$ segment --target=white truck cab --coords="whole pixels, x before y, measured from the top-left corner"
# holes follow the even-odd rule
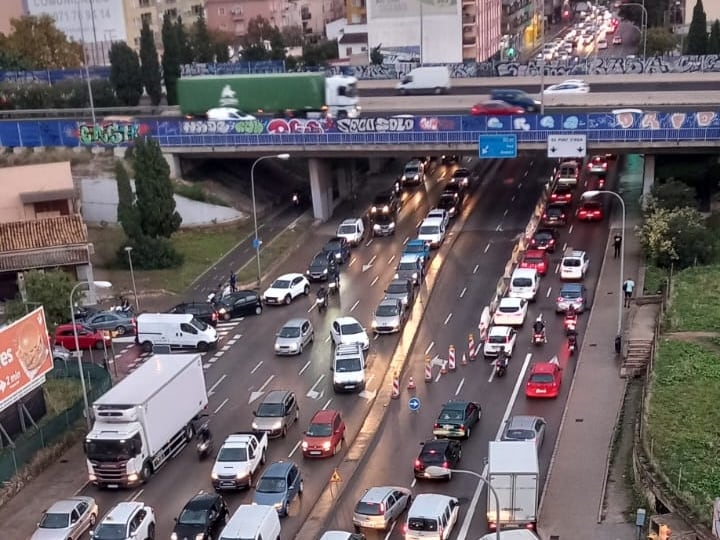
[[[328,108],[328,112],[332,117],[340,119],[345,118],[356,118],[360,116],[361,108],[359,105],[359,101],[357,85],[358,78],[350,76],[337,75],[326,78],[326,103]]]
[[[345,238],[351,246],[355,247],[361,244],[364,237],[365,230],[363,220],[360,218],[350,218],[352,219],[347,219],[340,223],[335,236]]]
[[[268,441],[267,433],[258,434],[252,433],[235,433],[227,437],[219,450],[212,470],[211,477],[213,485],[216,490],[229,489],[240,489],[246,487],[252,487],[255,474],[265,462]]]

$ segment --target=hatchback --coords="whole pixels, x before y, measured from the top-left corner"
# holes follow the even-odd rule
[[[336,455],[342,447],[345,437],[345,425],[340,412],[336,410],[328,409],[316,412],[304,434],[301,446],[304,458],[319,458],[332,456]]]
[[[571,304],[577,313],[582,313],[589,304],[587,296],[587,290],[584,285],[577,283],[566,283],[562,286],[556,301],[556,313],[564,313]]]
[[[567,213],[564,205],[556,204],[551,204],[547,206],[545,211],[542,216],[542,224],[548,226],[562,226],[567,224]]]
[[[406,312],[405,307],[401,300],[396,298],[384,298],[380,303],[376,309],[372,323],[373,331],[377,334],[387,334],[400,331],[405,320]]]
[[[594,221],[602,221],[604,214],[602,202],[597,201],[585,201],[578,209],[576,214],[579,221],[585,221],[589,222]]]
[[[218,311],[219,316],[224,320],[228,320],[237,317],[242,317],[250,315],[258,315],[262,314],[263,308],[261,299],[257,292],[249,290],[243,290],[231,293],[217,302],[215,306]]]
[[[547,423],[545,419],[537,416],[519,415],[509,417],[505,425],[501,440],[504,441],[535,441],[536,447],[540,448],[544,441],[544,437]]]
[[[412,281],[408,279],[394,279],[389,283],[388,287],[385,291],[386,298],[399,299],[407,309],[414,301],[414,286]]]
[[[512,328],[508,326],[492,326],[488,332],[487,337],[483,346],[483,356],[487,358],[490,357],[497,357],[503,350],[508,356],[512,356],[517,338],[517,332]]]
[[[297,465],[291,461],[276,461],[267,467],[257,482],[253,499],[253,504],[271,506],[275,508],[280,516],[287,516],[290,505],[295,498],[303,494],[304,486],[302,475]]]
[[[539,275],[544,276],[547,274],[549,263],[549,257],[545,250],[533,249],[528,249],[525,253],[519,265],[519,268],[524,268],[535,269]]]
[[[559,394],[562,377],[562,371],[555,358],[552,361],[535,363],[531,368],[529,377],[525,389],[526,397],[533,398],[556,398]]]
[[[549,197],[549,202],[555,204],[559,204],[566,205],[572,203],[573,197],[573,187],[568,185],[557,185],[553,190]]]
[[[229,511],[226,502],[219,494],[200,492],[187,502],[176,519],[171,539],[207,539],[216,538],[220,533],[229,515]]]
[[[155,538],[156,520],[154,510],[150,507],[139,501],[122,502],[113,507],[98,524],[91,536],[94,540],[122,540],[151,539]]]
[[[459,441],[448,439],[435,439],[421,443],[422,449],[414,463],[414,476],[421,479],[442,478],[451,479],[452,475],[451,469],[456,468],[462,457],[462,449]],[[447,470],[446,474],[441,475],[429,473],[425,470],[429,467],[435,467]]]
[[[212,304],[205,302],[189,302],[179,304],[170,309],[168,312],[176,314],[192,314],[197,319],[202,321],[211,326],[216,327],[218,323],[219,313]]]
[[[397,520],[410,505],[413,496],[409,489],[402,487],[381,486],[383,487],[372,487],[366,491],[356,505],[353,515],[353,523],[357,533],[363,528],[371,529],[387,530],[393,522]]]
[[[309,320],[302,318],[295,318],[286,322],[276,335],[274,349],[276,355],[302,355],[303,349],[314,341],[314,329],[312,324]]]
[[[323,250],[333,256],[336,262],[343,265],[350,257],[350,245],[347,239],[343,237],[336,236],[327,241],[327,242],[323,248]]]
[[[93,349],[101,349],[111,346],[111,341],[109,336],[106,337],[104,333],[80,324],[76,324],[75,327],[78,338],[78,346],[80,350]],[[61,345],[67,349],[72,351],[76,350],[75,341],[75,334],[72,324],[63,324],[56,327],[54,338],[56,344]]]
[[[553,229],[543,228],[536,231],[530,239],[530,246],[535,249],[548,251],[549,252],[554,252],[556,247],[557,238],[557,234]]]
[[[363,350],[369,349],[369,339],[365,329],[354,317],[340,317],[333,322],[331,326],[331,334],[334,345],[358,343],[362,346]]]
[[[287,390],[272,390],[265,395],[258,407],[253,413],[252,429],[254,432],[267,433],[269,437],[286,436],[288,428],[299,419],[299,410],[296,397],[294,392]]]

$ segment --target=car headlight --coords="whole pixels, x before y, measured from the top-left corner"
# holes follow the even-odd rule
[[[280,429],[282,425],[282,421],[280,420],[279,420],[272,424],[272,429]]]
[[[412,274],[412,278],[414,279],[417,279],[418,275],[417,272],[415,272]]]
[[[290,349],[293,350],[297,350],[298,346],[297,343],[294,343],[290,345]]]
[[[219,314],[222,315],[226,314],[227,312],[228,311],[224,308],[220,308],[218,311]]]
[[[280,350],[281,348],[279,344],[277,342],[274,347],[276,351]]]
[[[415,180],[419,180],[419,175],[417,174],[415,175],[414,175],[413,179]]]
[[[371,212],[373,213],[377,212],[377,208],[378,207],[374,206],[371,208]]]
[[[330,450],[331,446],[331,442],[329,441],[325,441],[322,446],[323,450],[327,451]]]
[[[88,477],[89,481],[91,481],[92,482],[97,480],[97,479],[96,475],[92,474],[89,474]]]
[[[217,472],[213,471],[211,474],[211,479],[216,480],[218,479],[218,475]]]
[[[339,260],[342,258],[342,254],[340,253],[336,253],[335,256],[336,259]]]
[[[395,225],[395,222],[391,222],[388,226],[390,229],[394,229]]]
[[[247,477],[248,475],[247,471],[239,471],[236,475],[236,479],[240,480],[241,479]]]
[[[306,275],[310,275],[310,270],[308,270],[310,269],[306,270]]]
[[[327,269],[323,269],[323,274],[327,274],[328,273],[328,269],[326,268]]]
[[[397,273],[394,274],[394,279],[399,279],[399,274]]]
[[[199,533],[195,535],[195,540],[205,540],[205,533]]]
[[[308,443],[306,441],[302,441],[301,446],[303,450],[307,450],[308,446]]]
[[[373,320],[372,323],[372,327],[375,328],[377,327],[377,321]]]
[[[128,476],[128,481],[130,482],[134,482],[138,480],[139,478],[138,474],[137,473],[133,473],[129,475]]]
[[[173,532],[171,535],[171,540],[177,540],[178,538],[177,533]]]
[[[259,427],[257,423],[253,421],[251,424],[251,428],[255,431],[259,429]]]
[[[390,209],[388,205],[385,205],[383,208],[383,212],[385,213],[389,212]]]

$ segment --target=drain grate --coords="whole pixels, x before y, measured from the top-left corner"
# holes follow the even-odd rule
[[[575,422],[580,423],[584,422],[584,418],[577,418],[576,417]]]

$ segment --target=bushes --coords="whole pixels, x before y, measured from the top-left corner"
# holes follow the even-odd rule
[[[145,236],[139,239],[130,241],[126,244],[133,247],[132,256],[133,264],[136,269],[151,270],[173,268],[180,266],[183,262],[183,256],[177,252],[169,239],[162,237],[153,238]],[[120,267],[128,268],[128,259],[124,244],[118,249],[117,256],[117,262]]]
[[[0,107],[7,110],[81,108],[86,108],[90,106],[87,84],[86,80],[67,80],[51,85],[40,83],[6,83],[0,84]],[[99,108],[117,106],[118,102],[108,81],[102,80],[91,80],[93,94],[94,106]]]

